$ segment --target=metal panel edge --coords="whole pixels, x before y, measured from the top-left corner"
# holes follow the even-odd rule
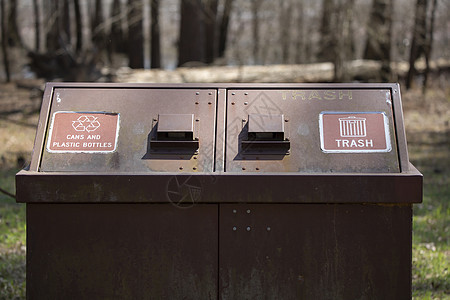
[[[226,111],[227,89],[218,89],[217,93],[216,130],[216,135],[215,140],[216,138],[215,159],[215,172],[225,172],[225,146],[226,140],[225,142],[226,122]]]
[[[401,172],[405,172],[409,171],[409,160],[407,144],[405,129],[404,124],[403,111],[401,98],[400,91],[400,84],[391,84],[391,95],[393,102],[394,125],[397,141],[398,152]]]
[[[257,89],[289,89],[293,88],[308,89],[314,88],[317,89],[340,88],[353,89],[392,89],[398,86],[398,84],[384,83],[314,83],[101,83],[79,82],[51,82],[47,84],[50,85],[54,88],[143,88],[141,89],[152,88],[197,89],[248,89],[252,90]]]
[[[55,88],[58,83],[47,83],[45,87],[40,113],[34,144],[33,149],[30,167],[30,171],[37,171],[39,170],[42,153],[44,148],[44,144],[46,137],[46,131],[48,126],[50,110],[53,94]]]
[[[142,173],[72,173],[54,172],[50,173],[26,171],[19,172],[16,177],[16,183],[18,188],[17,201],[28,203],[83,203],[88,200],[93,203],[171,203],[168,191],[171,180],[185,182],[187,178],[195,177],[198,184],[195,188],[201,193],[195,200],[193,204],[206,203],[350,203],[395,204],[418,203],[422,202],[422,175],[415,169],[408,172],[399,174],[385,173],[375,174],[365,173],[361,174],[339,173],[296,174],[268,173],[251,175],[239,173],[224,173],[220,176],[208,173],[201,174],[195,173],[158,173],[154,174]],[[343,193],[346,197],[334,197]],[[252,195],[263,195],[258,197],[249,197]],[[56,188],[49,189],[49,185]],[[152,185],[147,184],[152,181]]]

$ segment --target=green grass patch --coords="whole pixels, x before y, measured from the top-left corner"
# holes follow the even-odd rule
[[[0,194],[0,253],[8,252],[8,250],[14,247],[25,245],[26,230],[25,209],[25,205],[16,203],[15,199],[4,194]],[[0,172],[0,186],[11,194],[15,194],[15,175],[18,170],[13,169]]]
[[[416,244],[413,245],[413,296],[417,299],[444,299],[449,298],[450,284],[450,267],[448,257],[449,249],[445,247],[438,247],[433,243],[426,243]]]
[[[25,257],[24,253],[17,254],[13,253],[3,253],[0,257],[0,299],[25,299],[25,280],[26,268]]]
[[[12,248],[25,246],[26,231],[25,212],[25,205],[19,204],[8,204],[2,203],[0,206],[0,238],[1,244],[0,249],[0,253],[8,252]]]
[[[25,257],[26,249],[25,245],[26,241],[26,228],[25,205],[15,203],[15,199],[0,193],[0,299],[25,299],[25,280],[26,268]],[[2,170],[0,173],[0,187],[6,190],[10,193],[14,194],[15,189],[14,176],[18,170],[13,169],[9,170]]]
[[[449,146],[448,141],[437,145],[428,144],[410,145],[409,149],[412,162],[424,174],[424,194],[423,203],[414,206],[413,233],[413,299],[450,299],[450,172],[449,168],[450,164]]]

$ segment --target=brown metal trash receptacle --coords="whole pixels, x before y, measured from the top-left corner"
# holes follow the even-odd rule
[[[409,162],[404,129],[399,86],[395,84],[121,84],[50,83],[46,86],[30,169],[19,172],[16,177],[18,202],[27,203],[27,299],[402,299],[411,297],[412,204],[422,202],[422,176]]]

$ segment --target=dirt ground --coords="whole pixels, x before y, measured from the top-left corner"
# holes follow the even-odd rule
[[[44,82],[39,80],[25,80],[6,84],[0,84],[0,169],[17,168],[24,167],[30,160],[42,97],[42,93],[44,86]]]

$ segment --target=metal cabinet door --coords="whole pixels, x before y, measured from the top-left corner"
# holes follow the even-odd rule
[[[411,205],[392,206],[353,204],[256,204],[252,205],[240,204],[222,204],[220,208],[219,291],[220,299],[409,299],[411,291]]]
[[[27,291],[29,298],[36,299],[213,299],[217,297],[218,225],[218,205],[199,205],[185,209],[165,204],[27,204]]]

